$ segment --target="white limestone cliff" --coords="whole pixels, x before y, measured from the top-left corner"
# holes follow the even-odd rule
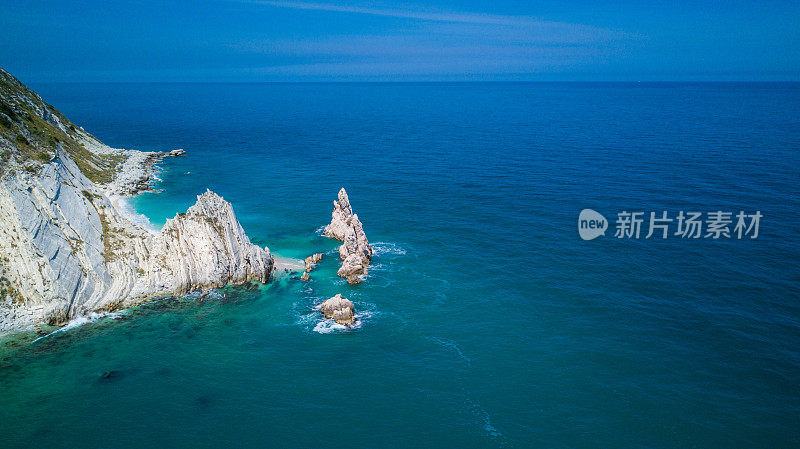
[[[168,154],[112,149],[70,122],[15,79],[0,69],[0,156],[2,160],[0,167],[0,334],[43,323],[61,324],[74,317],[92,312],[115,310],[152,298],[182,294],[194,290],[250,281],[266,282],[271,276],[274,260],[269,250],[252,244],[236,218],[230,203],[210,191],[198,196],[196,204],[171,220],[158,232],[135,223],[120,206],[119,199],[145,188],[155,162]]]
[[[252,280],[264,283],[269,279],[274,262],[268,248],[261,248],[251,243],[234,214],[231,204],[208,189],[204,194],[197,196],[197,202],[184,213],[170,219],[148,247],[150,254],[144,270],[148,281],[145,285],[146,291],[177,289],[182,292],[199,287],[220,287],[227,284]]]
[[[197,203],[186,212],[168,221],[160,232],[155,234],[130,222],[100,189],[83,176],[67,154],[60,153],[55,160],[44,167],[38,177],[21,172],[0,182],[0,263],[3,277],[11,287],[0,301],[0,332],[26,328],[39,323],[58,324],[93,311],[111,310],[131,305],[148,298],[182,294],[196,289],[217,287],[251,280],[265,283],[271,275],[274,262],[269,250],[252,244],[236,218],[230,203],[210,191],[198,196]]]

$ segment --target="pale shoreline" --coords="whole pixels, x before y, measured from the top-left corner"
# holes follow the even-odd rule
[[[273,276],[276,277],[290,274],[294,272],[304,271],[305,267],[304,262],[299,259],[295,259],[286,257],[273,253],[274,261],[274,267]],[[289,269],[289,272],[284,271]]]
[[[160,170],[159,163],[166,157],[178,155],[171,152],[145,152],[137,150],[117,150],[126,152],[127,159],[121,163],[113,180],[108,184],[101,187],[116,210],[129,221],[153,234],[159,233],[160,229],[155,227],[147,216],[136,210],[129,200],[143,191],[153,191],[151,183],[160,179],[154,175]]]

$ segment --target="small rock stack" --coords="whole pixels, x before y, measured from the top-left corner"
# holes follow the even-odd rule
[[[335,296],[330,298],[323,302],[320,308],[321,311],[325,317],[336,321],[336,323],[344,325],[352,325],[354,321],[354,309],[353,304],[349,299],[345,298],[340,294],[336,294]]]
[[[312,255],[307,257],[306,257],[304,261],[305,267],[304,273],[300,276],[302,281],[309,281],[310,277],[310,273],[312,270],[323,257],[323,253],[316,253]]]

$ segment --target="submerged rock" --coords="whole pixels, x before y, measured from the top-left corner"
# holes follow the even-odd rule
[[[197,397],[193,402],[196,407],[207,407],[212,406],[215,402],[214,398],[212,396],[208,395],[202,395],[198,397]]]
[[[334,201],[334,208],[331,222],[324,230],[324,235],[344,241],[339,250],[340,259],[344,262],[337,273],[340,277],[346,278],[349,284],[356,284],[361,282],[361,277],[367,273],[367,267],[371,262],[373,250],[369,243],[358,215],[353,213],[346,191],[343,187],[338,193],[338,201]]]
[[[115,381],[120,379],[124,376],[123,372],[115,370],[110,370],[102,373],[99,377],[98,381],[103,382],[110,382]]]
[[[330,298],[323,302],[320,309],[325,318],[332,319],[339,324],[346,325],[351,325],[354,321],[354,309],[353,304],[349,299],[345,298],[340,294],[336,294],[335,296]]]

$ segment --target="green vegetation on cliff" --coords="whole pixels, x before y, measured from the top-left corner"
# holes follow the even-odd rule
[[[104,184],[112,180],[119,164],[125,160],[126,156],[118,154],[98,154],[90,151],[80,142],[84,139],[93,137],[75,125],[53,107],[42,100],[40,96],[29,89],[14,77],[4,70],[0,68],[0,163],[0,175],[17,167],[32,173],[37,173],[41,165],[53,159],[59,146],[65,150],[76,163],[84,175],[95,183]]]

